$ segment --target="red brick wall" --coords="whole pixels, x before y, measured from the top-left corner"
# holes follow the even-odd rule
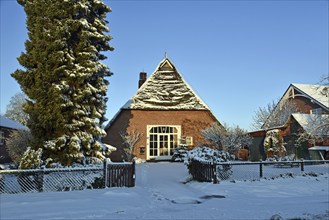
[[[134,149],[134,153],[138,158],[146,159],[147,131],[147,125],[180,125],[181,127],[182,136],[192,136],[194,145],[204,142],[200,133],[204,129],[208,127],[213,123],[217,121],[210,111],[202,110],[197,111],[197,110],[166,111],[146,110],[122,110],[106,131],[108,135],[103,140],[104,142],[118,148],[117,152],[111,153],[111,159],[114,161],[118,161],[122,160],[122,140],[120,136],[120,131],[124,133],[133,131],[134,130],[139,133],[142,134]],[[145,154],[141,155],[139,147],[145,147]]]
[[[310,99],[304,97],[298,96],[297,96],[293,99],[292,99],[293,101],[298,107],[300,111],[300,112],[308,114],[310,114],[310,110],[317,108],[320,108],[320,106],[314,103],[312,103]]]

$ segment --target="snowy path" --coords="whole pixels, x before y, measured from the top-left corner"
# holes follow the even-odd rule
[[[146,163],[137,165],[137,171],[136,187],[130,188],[111,188],[99,190],[91,190],[67,192],[40,193],[7,195],[0,195],[0,219],[135,219],[270,219],[273,215],[278,214],[286,219],[297,217],[307,219],[329,219],[329,174],[316,177],[304,176],[282,178],[273,180],[226,182],[218,184],[191,182],[183,184],[188,176],[187,169],[183,164],[175,163]]]
[[[171,164],[171,170],[165,165],[169,163],[152,163],[150,164],[142,164],[139,170],[140,170],[141,174],[139,176],[141,177],[140,182],[137,178],[137,185],[144,187],[149,190],[150,194],[155,197],[159,200],[166,200],[173,203],[197,203],[200,197],[204,196],[204,192],[196,190],[190,187],[190,185],[184,183],[188,177],[187,171],[185,167],[182,167],[182,164],[175,163]],[[172,174],[175,173],[175,175]]]

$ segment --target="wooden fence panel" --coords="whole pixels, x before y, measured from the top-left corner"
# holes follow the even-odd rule
[[[135,162],[134,162],[130,164],[117,164],[111,163],[113,164],[108,164],[107,168],[108,172],[107,178],[107,187],[134,187],[135,185]]]

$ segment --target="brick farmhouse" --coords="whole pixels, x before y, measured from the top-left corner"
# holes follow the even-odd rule
[[[138,140],[133,148],[133,154],[137,157],[146,160],[169,160],[173,154],[174,150],[181,146],[186,146],[192,148],[204,142],[201,131],[215,123],[221,125],[209,108],[184,80],[172,62],[167,57],[162,60],[148,79],[145,72],[140,72],[139,88],[134,96],[125,104],[108,124],[105,128],[107,134],[103,141],[117,148],[117,150],[111,154],[112,161],[120,161],[125,160],[123,150],[124,142],[121,134],[127,134],[133,136],[139,136]]]

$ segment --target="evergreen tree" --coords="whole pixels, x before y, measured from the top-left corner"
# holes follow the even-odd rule
[[[34,149],[43,148],[43,159],[52,158],[54,162],[59,162],[64,165],[68,165],[87,156],[102,158],[102,146],[99,140],[106,132],[99,126],[105,121],[106,95],[108,81],[104,78],[111,75],[109,68],[100,61],[106,59],[102,52],[114,49],[108,44],[112,37],[106,34],[110,31],[107,26],[106,14],[112,10],[100,0],[17,0],[23,6],[27,16],[27,26],[29,39],[25,42],[26,52],[21,54],[18,58],[19,63],[26,69],[16,70],[12,75],[18,82],[29,99],[23,109],[29,114],[29,120],[27,124],[31,131],[33,138],[31,145]]]

